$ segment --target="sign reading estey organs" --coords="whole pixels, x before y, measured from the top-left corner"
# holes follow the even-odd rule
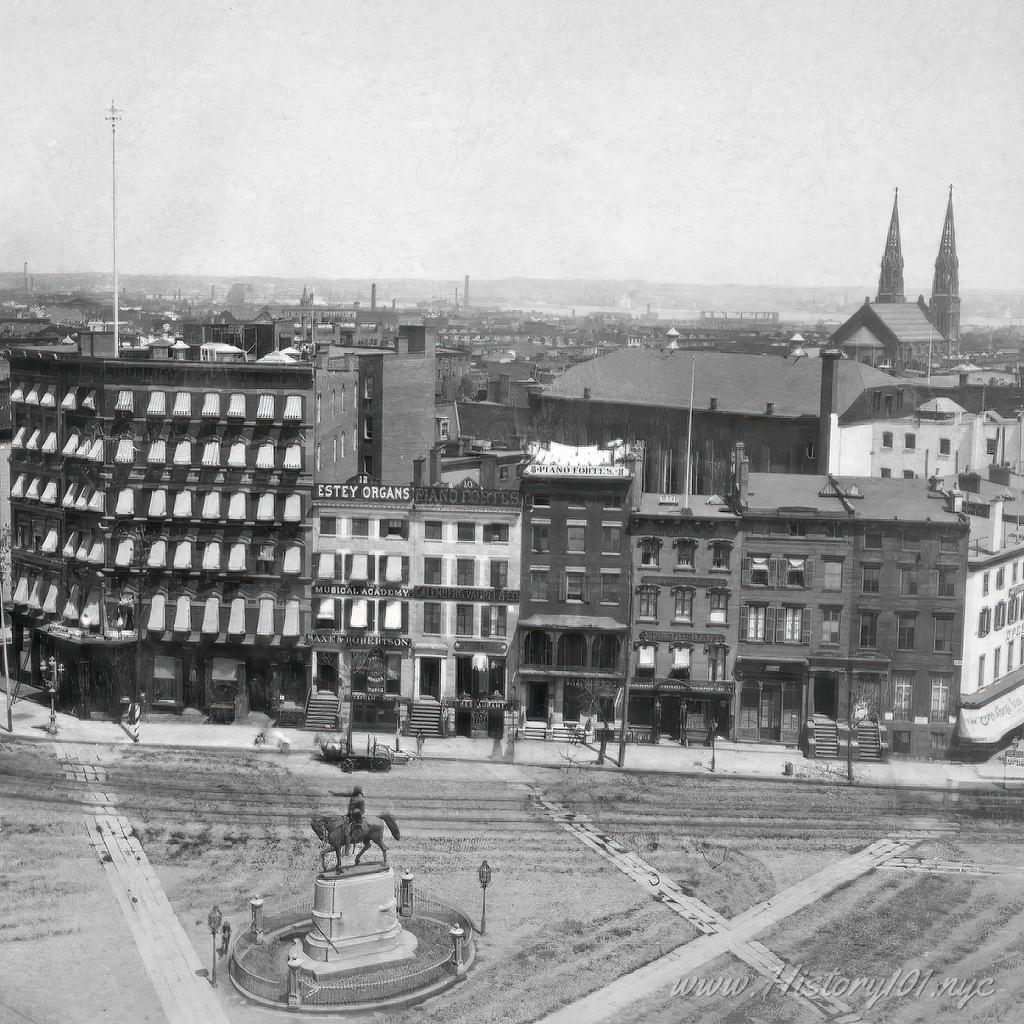
[[[369,501],[408,504],[411,500],[413,488],[409,485],[389,485],[376,482],[351,481],[341,484],[317,483],[314,488],[314,501],[318,503],[340,503],[350,501]]]
[[[396,504],[433,504],[457,506],[484,506],[517,509],[522,505],[522,497],[518,490],[496,489],[483,489],[479,487],[421,486],[385,484],[364,475],[358,475],[342,483],[316,483],[314,489],[314,501],[319,504],[342,504],[348,502],[382,502]]]

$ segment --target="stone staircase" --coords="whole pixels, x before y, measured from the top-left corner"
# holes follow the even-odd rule
[[[836,722],[826,716],[815,714],[814,721],[815,759],[838,759],[838,734]]]
[[[859,724],[857,730],[859,749],[859,761],[881,761],[882,755],[878,725],[871,721],[866,721]]]
[[[410,705],[408,721],[408,736],[415,737],[420,731],[425,738],[437,738],[441,736],[441,706],[438,701],[429,698],[424,700],[414,701]]]
[[[328,690],[313,690],[306,705],[304,728],[309,730],[324,731],[328,732],[336,729],[339,706],[339,698],[337,694]]]

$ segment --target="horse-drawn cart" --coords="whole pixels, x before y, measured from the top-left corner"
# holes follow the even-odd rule
[[[348,772],[359,770],[382,771],[390,771],[395,760],[394,753],[389,746],[368,739],[365,751],[357,750],[350,746],[344,736],[334,736],[320,742],[321,755],[325,761],[339,764],[343,771]]]

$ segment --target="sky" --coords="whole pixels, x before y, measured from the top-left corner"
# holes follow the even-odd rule
[[[843,0],[503,2],[435,0],[296,2],[0,0],[0,113],[5,150],[0,179],[0,269],[43,272],[106,271],[111,265],[111,132],[104,115],[112,99],[123,112],[117,134],[118,264],[123,273],[312,277],[636,278],[651,281],[875,288],[895,185],[899,188],[907,294],[929,289],[949,187],[953,183],[961,288],[1024,289],[1024,3],[983,0]]]

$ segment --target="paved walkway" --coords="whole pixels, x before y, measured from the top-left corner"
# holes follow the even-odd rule
[[[771,745],[737,744],[724,741],[717,745],[715,777],[745,777],[770,778],[797,784],[804,780],[845,783],[845,762],[807,761],[798,751]],[[1008,775],[1003,763],[995,759],[981,765],[900,761],[854,764],[857,782],[886,786],[918,786],[944,788],[1008,783],[1024,787],[1024,769],[1011,768]],[[253,741],[259,729],[256,725],[220,725],[175,721],[143,722],[139,728],[140,745],[242,750],[255,750]],[[658,745],[632,744],[627,747],[626,768],[633,771],[660,772],[710,777],[711,750],[666,742]],[[519,765],[616,771],[614,760],[607,760],[605,768],[597,769],[597,749],[571,743],[521,740],[515,744],[515,761]],[[57,714],[58,739],[85,744],[133,745],[133,738],[115,722],[81,721],[71,715]],[[491,741],[453,737],[425,740],[423,758],[481,762],[489,762],[493,747]],[[14,735],[45,741],[51,740],[44,730],[50,717],[48,708],[32,700],[21,700],[14,706]],[[269,735],[281,734],[289,740],[291,754],[307,756],[315,753],[314,734],[300,729],[267,729]],[[365,749],[368,738],[393,746],[396,738],[391,733],[371,737],[358,733],[353,737],[356,748]],[[404,736],[399,740],[402,751],[415,751],[415,740]],[[272,741],[262,751],[275,757],[278,752]],[[795,776],[784,776],[786,763],[794,764]],[[611,745],[608,754],[617,755],[617,745]]]
[[[116,900],[128,925],[169,1024],[229,1024],[209,980],[198,975],[203,969],[198,957],[170,904],[127,818],[118,814],[113,796],[101,788],[106,780],[104,768],[89,762],[90,749],[58,742],[57,751],[65,768],[66,778],[82,782],[96,782],[97,789],[84,795],[91,805],[84,817],[89,839],[104,869]],[[229,984],[225,970],[224,983]]]

